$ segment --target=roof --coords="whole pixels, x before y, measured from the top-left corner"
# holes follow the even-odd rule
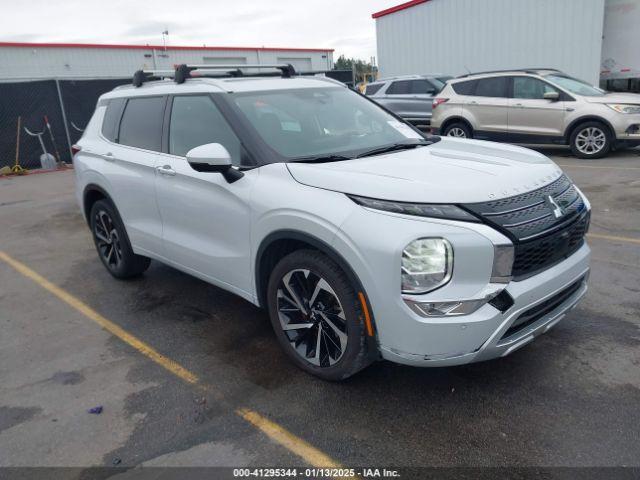
[[[407,2],[400,4],[372,14],[372,18],[376,19],[381,17],[395,13],[430,1],[431,0],[412,0]]]
[[[132,85],[124,85],[117,87],[113,90],[102,95],[103,99],[126,97],[132,97],[141,95],[207,92],[215,91],[222,92],[245,92],[299,89],[324,87],[333,88],[348,88],[344,85],[323,77],[295,77],[291,78],[271,77],[248,77],[228,78],[201,77],[189,79],[182,84],[178,84],[169,79],[146,82],[138,88]]]
[[[153,45],[147,44],[143,45],[127,44],[103,44],[81,43],[39,43],[17,42],[0,42],[0,48],[5,47],[45,48],[79,48],[112,49],[146,49],[169,50],[187,50],[218,51],[222,50],[231,51],[243,51],[247,50],[260,51],[289,51],[312,52],[333,52],[335,49],[301,48],[252,47],[224,46],[193,46]]]

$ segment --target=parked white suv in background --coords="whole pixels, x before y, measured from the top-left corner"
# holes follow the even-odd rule
[[[467,75],[450,81],[433,101],[432,132],[448,136],[503,141],[512,143],[569,145],[574,155],[580,158],[600,158],[606,156],[610,150],[640,145],[640,95],[625,93],[609,93],[553,69],[528,69],[504,71]]]
[[[212,71],[180,66],[173,80],[147,81],[139,71],[134,86],[121,87],[102,96],[74,155],[78,201],[90,226],[101,262],[118,279],[142,274],[153,258],[236,294],[268,310],[278,341],[297,366],[327,380],[345,379],[378,358],[416,366],[456,365],[508,355],[557,323],[586,294],[590,251],[584,240],[590,217],[590,204],[568,177],[544,155],[519,147],[450,138],[427,137],[361,95],[329,79],[295,77],[292,67],[280,66],[284,78],[249,77],[234,69],[228,78],[208,78]]]

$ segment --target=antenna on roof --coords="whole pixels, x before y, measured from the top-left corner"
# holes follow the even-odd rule
[[[166,38],[168,37],[169,33],[168,29],[166,29],[162,32],[163,48],[165,52],[167,51]]]

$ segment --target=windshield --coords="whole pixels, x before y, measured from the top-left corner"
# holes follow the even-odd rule
[[[568,76],[551,74],[546,76],[546,78],[572,93],[583,96],[604,96],[606,92],[583,81]]]
[[[232,100],[265,142],[286,161],[322,160],[333,161],[351,158],[372,150],[400,144],[410,146],[427,142],[423,135],[398,120],[370,101],[346,88],[338,87],[313,88],[239,93],[231,94]]]

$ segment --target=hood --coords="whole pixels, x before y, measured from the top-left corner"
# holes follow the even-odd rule
[[[586,101],[590,103],[598,103],[603,104],[610,103],[633,104],[640,104],[640,95],[631,93],[607,93],[606,95],[598,97],[591,97],[583,96],[582,98]]]
[[[559,167],[544,155],[525,148],[475,140],[465,140],[443,137],[441,141],[429,146],[404,151],[352,160],[318,164],[288,163],[287,167],[296,181],[309,186],[372,198],[408,202],[435,203],[473,203],[512,196],[539,188],[557,179],[562,173]]]

